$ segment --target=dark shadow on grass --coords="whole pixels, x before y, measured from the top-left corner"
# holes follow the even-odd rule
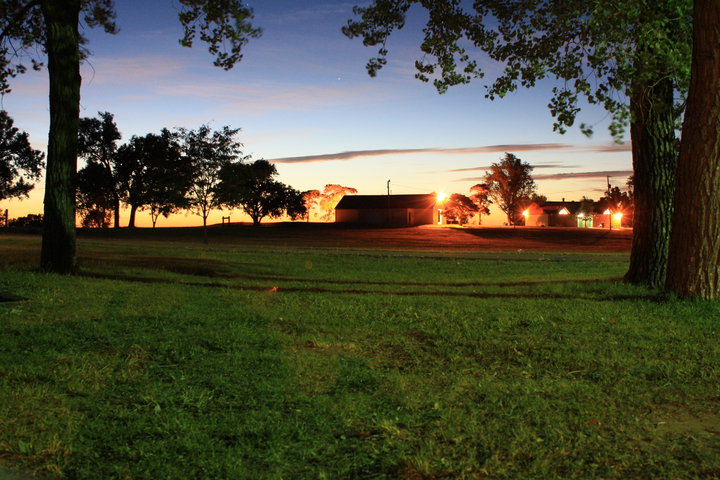
[[[610,301],[641,300],[659,302],[663,298],[655,294],[641,295],[608,295],[603,297],[573,294],[565,294],[548,292],[542,293],[508,293],[486,292],[456,292],[444,290],[412,291],[373,290],[352,288],[340,289],[334,289],[319,287],[281,287],[276,285],[268,286],[236,285],[214,282],[188,282],[165,279],[144,277],[131,277],[123,275],[103,274],[87,272],[80,274],[89,278],[93,278],[151,284],[160,284],[229,289],[233,290],[266,292],[274,294],[283,293],[309,293],[332,294],[373,295],[418,296],[481,298],[547,299],[573,299],[577,300]],[[586,280],[584,281],[568,281],[563,283],[600,283],[606,280]],[[550,280],[550,282],[538,282],[534,285],[557,283]],[[504,286],[521,286],[526,284],[520,283],[518,284],[504,284]],[[489,284],[469,284],[469,286],[486,286]],[[429,284],[429,286],[441,286],[436,284]],[[403,286],[405,284],[387,284]]]
[[[264,278],[258,275],[239,275],[232,273],[227,268],[231,266],[250,267],[261,271],[260,265],[252,263],[232,263],[211,259],[198,259],[194,258],[132,255],[106,256],[95,256],[81,259],[81,265],[125,266],[132,267],[151,268],[184,275],[213,278],[232,279],[240,278],[252,280],[260,280]]]
[[[27,298],[19,296],[6,292],[0,292],[0,303],[11,302],[18,302],[27,300]]]

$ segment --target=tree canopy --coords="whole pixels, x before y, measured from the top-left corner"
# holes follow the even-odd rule
[[[286,214],[292,218],[299,218],[306,214],[306,209],[301,192],[273,179],[277,174],[276,166],[265,160],[258,160],[250,163],[237,162],[225,164],[220,171],[218,185],[215,190],[218,202],[232,208],[239,207],[251,217],[254,225],[259,225],[264,217],[276,218]]]
[[[532,196],[535,192],[536,186],[532,177],[532,166],[510,153],[506,153],[500,161],[492,164],[483,179],[490,196],[507,217],[509,225],[516,225],[520,214],[521,208]]]
[[[101,199],[97,195],[102,194],[107,197],[102,202],[112,214],[115,229],[120,227],[120,211],[121,201],[117,168],[117,143],[121,138],[120,132],[114,120],[113,114],[106,112],[98,112],[98,118],[86,117],[80,119],[78,137],[78,158],[83,160],[87,163],[78,173],[78,188],[85,193],[93,191],[96,206]],[[85,210],[79,203],[78,208]],[[86,202],[88,197],[84,197]]]
[[[482,215],[489,215],[490,213],[489,207],[492,203],[490,196],[490,192],[486,184],[477,184],[471,187],[469,197],[478,209],[479,224],[482,224]]]
[[[182,148],[178,140],[178,135],[164,128],[160,134],[148,134],[142,137],[133,136],[128,143],[120,147],[117,154],[117,172],[120,184],[120,190],[123,201],[131,207],[128,227],[135,227],[136,210],[146,208],[150,209],[156,222],[159,213],[166,215],[185,205],[185,197],[190,185],[193,173],[193,165],[182,154]]]
[[[0,200],[16,197],[27,197],[29,192],[34,188],[33,183],[39,179],[44,165],[44,153],[31,148],[27,132],[21,132],[15,127],[12,118],[4,111],[0,110]]]
[[[469,218],[478,212],[478,206],[469,198],[465,195],[454,193],[449,196],[443,203],[443,214],[449,222],[455,222],[461,225],[463,225],[468,222]]]
[[[211,210],[221,204],[216,198],[216,190],[220,180],[219,174],[223,166],[232,162],[247,160],[250,156],[244,156],[241,149],[243,145],[236,138],[240,130],[224,126],[221,130],[212,131],[208,125],[203,125],[195,130],[179,129],[183,144],[183,150],[184,154],[192,165],[193,172],[191,185],[188,194],[189,205],[196,213],[202,217],[204,228],[207,224],[207,218]]]
[[[670,78],[680,94],[676,102],[680,108],[688,86],[691,49],[692,0],[669,0],[629,3],[625,0],[486,0],[474,2],[471,8],[458,1],[429,3],[418,0],[375,0],[368,6],[354,8],[355,18],[348,21],[342,32],[350,38],[361,37],[365,46],[378,47],[377,55],[367,63],[368,73],[374,77],[387,62],[389,39],[394,31],[405,27],[409,10],[415,5],[426,10],[427,20],[421,45],[422,57],[415,62],[417,78],[425,82],[432,81],[439,92],[444,92],[450,87],[484,77],[487,60],[499,61],[506,68],[487,85],[486,98],[502,97],[520,87],[533,87],[542,79],[553,78],[564,82],[552,90],[549,108],[556,120],[555,129],[562,132],[574,123],[580,110],[579,99],[583,98],[592,104],[600,104],[612,114],[611,133],[621,136],[630,118],[628,98],[633,87],[661,76]],[[592,126],[582,125],[584,132],[591,132]]]

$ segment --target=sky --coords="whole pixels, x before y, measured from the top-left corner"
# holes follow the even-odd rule
[[[262,38],[249,40],[242,61],[229,71],[212,66],[212,57],[200,41],[191,50],[178,45],[182,30],[177,18],[177,0],[115,0],[119,33],[112,35],[82,27],[92,56],[82,65],[81,116],[92,117],[103,111],[112,112],[124,139],[175,127],[196,128],[206,123],[216,130],[226,126],[242,129],[238,138],[244,145],[244,153],[276,163],[278,180],[302,191],[337,184],[356,188],[359,194],[386,194],[389,179],[391,194],[443,192],[468,194],[472,186],[481,182],[486,169],[509,151],[532,166],[539,193],[551,200],[578,200],[582,197],[600,198],[610,182],[624,189],[632,168],[630,143],[616,144],[607,131],[608,115],[600,107],[584,105],[578,120],[594,126],[595,134],[588,139],[575,127],[563,135],[553,132],[553,119],[547,107],[553,83],[546,80],[533,89],[522,89],[496,101],[485,99],[485,86],[503,67],[486,61],[482,66],[488,78],[453,88],[440,96],[432,85],[415,79],[414,61],[421,58],[422,11],[413,11],[405,28],[390,38],[388,65],[373,79],[366,74],[365,63],[376,51],[342,35],[340,29],[352,15],[352,7],[360,2],[336,0],[277,0],[249,1],[255,12],[254,25],[263,28]],[[22,74],[11,82],[12,92],[2,97],[0,107],[8,111],[18,128],[29,133],[33,147],[45,151],[49,124],[47,70]],[[43,182],[39,182],[28,199],[0,201],[0,210],[8,209],[10,218],[42,212]],[[160,219],[157,226],[202,225],[201,216],[181,213]],[[219,223],[221,216],[230,214],[233,222],[248,219],[238,211],[213,211],[208,222]],[[485,225],[502,224],[506,217],[495,206]],[[149,212],[138,212],[137,226],[150,226]]]

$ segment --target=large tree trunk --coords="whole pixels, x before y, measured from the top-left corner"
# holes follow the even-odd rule
[[[631,128],[634,180],[634,229],[629,270],[625,276],[625,280],[631,283],[644,285],[654,288],[661,288],[665,282],[667,267],[677,160],[676,138],[674,131],[673,98],[673,84],[669,78],[663,78],[650,83],[635,86],[631,98],[631,109],[633,117]]]
[[[80,96],[79,47],[78,20],[80,8],[80,0],[45,0],[41,3],[46,27],[46,46],[48,58],[50,122],[47,160],[41,264],[44,270],[60,273],[71,273],[76,267],[75,194],[75,185]]]
[[[720,2],[716,0],[694,0],[694,31],[691,79],[684,122],[677,179],[676,209],[674,214],[667,282],[667,289],[680,295],[714,299],[720,298],[720,63]]]
[[[135,205],[131,205],[129,221],[128,226],[128,228],[135,228],[135,224],[136,212],[139,206]]]
[[[120,228],[120,200],[118,195],[114,191],[114,200],[113,198],[114,206],[113,204],[114,210],[114,228]]]

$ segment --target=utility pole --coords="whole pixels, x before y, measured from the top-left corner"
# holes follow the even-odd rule
[[[609,207],[610,205],[610,197],[611,191],[610,176],[606,176],[607,184],[607,189],[608,207],[607,211],[609,212],[608,216],[609,224],[609,230],[612,230],[612,213]]]
[[[388,179],[387,182],[387,207],[386,222],[388,226],[390,225],[391,221],[390,200],[390,179]]]

